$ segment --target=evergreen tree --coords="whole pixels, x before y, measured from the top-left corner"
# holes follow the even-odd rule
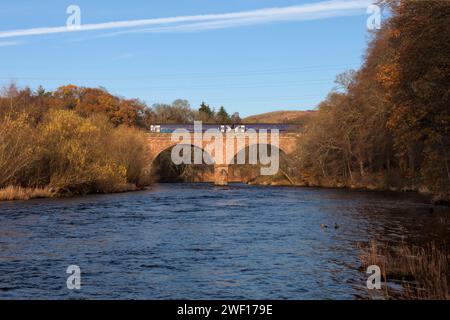
[[[223,106],[222,105],[217,113],[216,118],[216,119],[218,123],[223,124],[229,124],[231,123],[231,119],[229,115]]]
[[[208,122],[214,119],[214,111],[204,102],[202,102],[198,111],[199,111],[199,116],[200,120],[204,122]]]

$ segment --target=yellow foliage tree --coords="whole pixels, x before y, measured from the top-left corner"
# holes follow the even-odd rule
[[[127,183],[127,174],[125,166],[115,162],[112,156],[108,152],[104,134],[109,134],[90,119],[83,118],[70,111],[59,110],[50,113],[47,120],[44,124],[42,130],[45,152],[45,157],[49,162],[48,167],[50,168],[49,177],[50,186],[60,189],[67,189],[67,191],[84,193],[91,192],[107,192],[116,191]]]

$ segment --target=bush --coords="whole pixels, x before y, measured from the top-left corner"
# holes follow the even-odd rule
[[[29,116],[25,113],[20,113],[14,115],[10,113],[4,116],[0,120],[0,188],[5,187],[8,185],[26,183],[25,171],[29,170],[36,163],[38,156],[36,141],[36,129],[31,126],[29,122]]]
[[[121,126],[112,131],[109,138],[109,142],[110,154],[117,164],[118,163],[126,169],[126,178],[128,182],[139,186],[144,186],[149,184],[151,180],[150,173],[150,153],[146,134],[142,131],[133,127]]]
[[[13,190],[20,191],[21,187],[31,189],[35,188],[42,189],[48,188],[56,191],[60,194],[84,194],[88,193],[125,191],[135,189],[136,185],[143,186],[149,183],[147,166],[149,153],[147,147],[145,133],[136,128],[124,127],[113,127],[106,116],[98,115],[85,118],[70,110],[52,110],[45,114],[41,123],[35,124],[34,119],[25,113],[11,112],[0,118],[0,188],[9,187],[6,198],[10,198]],[[26,195],[11,198],[30,198],[23,192],[15,193]]]
[[[99,192],[109,192],[114,191],[115,187],[126,183],[126,169],[113,161],[112,157],[108,153],[105,144],[105,132],[90,119],[83,118],[70,111],[58,110],[50,113],[42,126],[43,154],[43,161],[48,163],[47,177],[50,187],[76,193]]]

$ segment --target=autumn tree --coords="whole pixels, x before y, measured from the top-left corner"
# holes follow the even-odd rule
[[[196,117],[195,112],[191,109],[188,100],[177,99],[171,104],[154,104],[153,109],[155,113],[155,117],[156,123],[161,124],[185,124],[192,123]]]
[[[446,1],[393,1],[387,1],[391,12],[381,29],[372,34],[362,67],[357,71],[346,72],[338,76],[336,89],[320,104],[316,113],[308,123],[305,134],[300,141],[298,158],[304,171],[318,177],[349,183],[384,177],[384,187],[396,186],[416,189],[424,185],[434,192],[448,198],[450,182],[449,161],[450,139],[449,91],[450,75],[450,3]]]
[[[450,87],[450,1],[391,1],[392,18],[389,22],[388,44],[392,52],[392,59],[379,66],[379,78],[386,91],[386,101],[390,107],[387,125],[392,131],[395,138],[395,147],[405,166],[413,176],[421,176],[431,189],[440,190],[448,195],[450,187]]]

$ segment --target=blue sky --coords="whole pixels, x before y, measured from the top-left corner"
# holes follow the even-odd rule
[[[369,37],[366,25],[367,17],[365,0],[360,1],[363,5],[354,4],[354,0],[319,1],[315,0],[169,0],[161,1],[127,0],[88,0],[46,0],[34,1],[2,1],[0,9],[0,83],[5,85],[14,79],[20,87],[26,85],[36,88],[39,84],[50,90],[69,83],[83,86],[104,87],[114,94],[130,98],[140,98],[150,105],[154,103],[169,103],[178,98],[187,99],[195,109],[203,100],[217,109],[223,104],[229,112],[238,111],[243,116],[277,110],[304,110],[314,108],[333,87],[336,74],[360,66]],[[65,26],[68,15],[65,10],[73,3],[81,8],[81,30],[71,33],[57,28]],[[351,8],[339,7],[346,1],[353,3]],[[161,21],[156,18],[174,18]]]

